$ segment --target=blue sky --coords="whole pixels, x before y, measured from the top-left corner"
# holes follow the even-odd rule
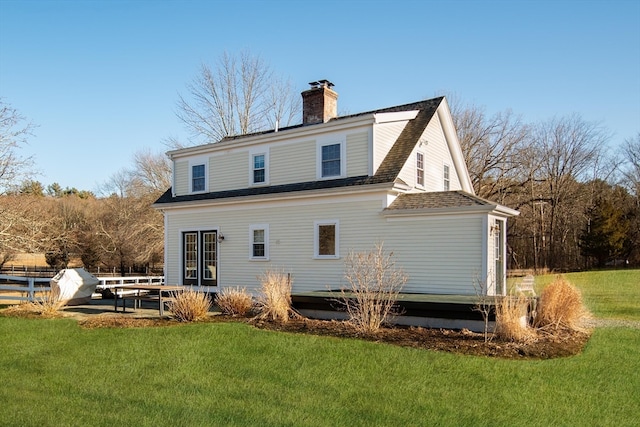
[[[612,132],[612,147],[640,132],[640,2],[631,0],[587,1],[320,1],[70,1],[0,0],[0,96],[39,127],[21,154],[34,154],[40,182],[93,191],[122,168],[130,166],[134,153],[145,148],[166,152],[162,141],[168,137],[184,138],[188,135],[174,114],[178,93],[186,94],[186,84],[195,77],[202,62],[213,64],[224,51],[236,53],[247,49],[265,59],[275,71],[292,79],[301,93],[312,80],[329,79],[339,94],[339,111],[353,113],[406,103],[448,93],[493,112],[511,109],[529,123],[578,112],[584,120],[600,123]]]

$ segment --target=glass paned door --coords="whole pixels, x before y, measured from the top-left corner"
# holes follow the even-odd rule
[[[192,232],[184,232],[182,241],[183,249],[183,285],[206,286],[217,286],[217,262],[218,250],[217,231],[194,231]]]
[[[495,270],[495,285],[496,287],[495,292],[500,295],[504,295],[506,290],[504,281],[505,275],[505,261],[504,257],[505,239],[504,220],[495,220],[494,239],[494,248]]]
[[[201,286],[216,286],[217,282],[216,278],[217,276],[217,231],[202,232],[202,243],[203,247],[202,254],[202,268],[203,270]]]
[[[197,246],[198,234],[195,232],[183,233],[183,283],[186,285],[197,285],[198,277],[198,253]]]

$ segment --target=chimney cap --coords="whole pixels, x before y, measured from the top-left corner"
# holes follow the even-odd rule
[[[333,87],[335,85],[329,81],[325,79],[324,80],[320,80],[308,83],[313,88],[318,88],[322,87],[329,88],[329,89]]]

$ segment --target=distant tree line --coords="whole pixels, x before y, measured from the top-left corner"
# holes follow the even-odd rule
[[[63,189],[55,182],[45,189],[39,181],[27,180],[17,188],[0,195],[0,267],[10,261],[19,253],[44,253],[48,264],[56,269],[66,268],[75,257],[87,269],[117,270],[122,274],[131,271],[143,271],[163,264],[163,215],[150,206],[162,192],[156,187],[169,188],[168,180],[159,184],[153,174],[159,168],[166,178],[170,171],[164,155],[153,155],[144,152],[135,155],[140,167],[122,171],[114,175],[102,190],[104,196],[96,197],[92,192],[70,188]]]
[[[488,116],[483,109],[473,105],[464,105],[451,101],[454,120],[475,190],[478,195],[519,210],[521,215],[509,221],[508,240],[511,268],[571,270],[610,266],[640,265],[640,133],[626,140],[622,146],[612,149],[609,145],[612,136],[600,125],[585,121],[578,115],[555,117],[541,123],[527,124],[509,110]]]

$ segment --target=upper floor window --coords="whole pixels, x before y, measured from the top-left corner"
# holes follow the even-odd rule
[[[340,144],[332,144],[330,145],[326,145],[322,147],[322,177],[335,176],[340,176],[341,165]]]
[[[443,187],[444,191],[449,191],[450,189],[450,170],[449,165],[444,165],[443,172]]]
[[[191,192],[200,192],[205,191],[205,164],[199,164],[197,165],[193,165],[191,169]]]
[[[317,176],[319,179],[341,177],[345,175],[345,146],[344,142],[334,142],[329,144],[318,144],[317,159],[318,159],[317,166]]]
[[[266,183],[266,173],[265,154],[258,154],[253,156],[253,183],[257,184]]]
[[[249,151],[249,185],[266,185],[269,181],[269,152],[268,148],[262,147],[258,147]]]
[[[416,181],[417,185],[422,186],[424,186],[424,154],[419,152],[417,153],[416,154]]]

